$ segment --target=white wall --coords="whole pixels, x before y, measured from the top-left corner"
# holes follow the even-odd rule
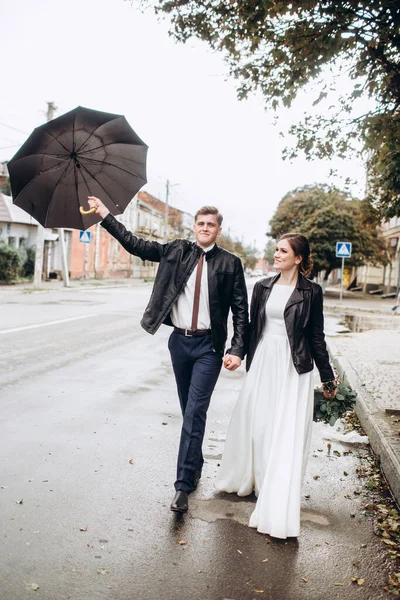
[[[36,233],[37,227],[33,225],[24,224],[16,223],[10,223],[0,222],[0,239],[9,244],[9,238],[15,238],[15,247],[18,248],[20,247],[20,239],[23,238],[26,240],[25,245],[27,247],[34,245],[36,241]]]

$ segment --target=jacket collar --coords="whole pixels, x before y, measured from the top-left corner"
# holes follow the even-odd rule
[[[295,287],[296,290],[303,289],[309,289],[311,286],[311,282],[299,272],[298,277],[297,283]],[[261,285],[267,288],[272,288],[277,281],[280,277],[280,272],[276,275],[271,277],[267,277],[260,281]]]
[[[205,252],[205,259],[207,263],[214,255],[215,256],[219,249],[219,248],[216,243],[209,251]],[[203,250],[201,247],[196,244],[195,243],[196,250],[199,257]]]

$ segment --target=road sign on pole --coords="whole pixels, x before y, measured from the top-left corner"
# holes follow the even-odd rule
[[[80,231],[79,234],[79,241],[82,243],[91,243],[91,232],[89,231]]]
[[[336,242],[336,257],[343,258],[351,258],[352,244],[351,242]]]
[[[352,244],[351,242],[336,242],[336,257],[340,258],[342,259],[341,274],[341,280],[340,299],[340,303],[342,302],[343,290],[344,266],[345,258],[351,258]]]

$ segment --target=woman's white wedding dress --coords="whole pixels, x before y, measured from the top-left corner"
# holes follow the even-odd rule
[[[263,336],[256,350],[250,369],[247,374],[228,428],[223,456],[216,486],[219,491],[236,492],[240,496],[246,496],[255,491],[257,502],[250,518],[249,526],[277,538],[296,537],[300,535],[300,512],[301,486],[309,452],[313,415],[313,372],[299,375],[294,367],[284,320],[284,309],[294,289],[290,286],[275,284],[272,289],[266,308],[267,318]]]

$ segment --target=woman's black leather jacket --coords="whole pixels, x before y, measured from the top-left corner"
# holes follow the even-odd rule
[[[308,372],[313,369],[314,361],[319,371],[322,382],[334,379],[334,374],[330,363],[325,341],[324,330],[323,303],[322,290],[319,285],[309,280],[299,273],[297,283],[284,310],[284,318],[294,366],[299,374]],[[254,288],[251,302],[250,317],[249,342],[246,363],[247,371],[250,368],[256,349],[264,331],[266,320],[266,304],[273,286],[281,275],[266,278],[257,282]]]

